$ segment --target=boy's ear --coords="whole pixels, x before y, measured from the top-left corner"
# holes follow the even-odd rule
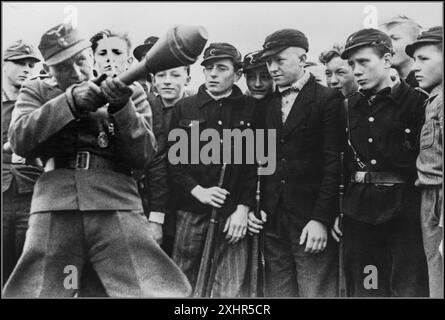
[[[385,53],[383,57],[385,66],[385,68],[389,69],[390,68],[391,68],[392,63],[392,59],[393,57],[391,53]]]
[[[188,86],[189,85],[191,80],[191,76],[189,75],[188,75],[185,82],[184,86]]]

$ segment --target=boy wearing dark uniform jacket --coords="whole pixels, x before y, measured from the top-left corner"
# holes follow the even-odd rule
[[[249,100],[234,83],[241,77],[241,55],[235,47],[226,43],[213,43],[205,50],[203,63],[206,83],[200,86],[197,94],[180,100],[175,106],[170,129],[178,128],[187,133],[188,143],[188,164],[172,164],[172,149],[174,145],[170,145],[169,156],[169,173],[173,186],[172,193],[176,199],[177,210],[176,236],[173,251],[173,259],[182,269],[194,287],[196,283],[212,208],[218,208],[219,225],[217,245],[213,254],[217,268],[214,279],[209,279],[212,284],[211,297],[235,297],[243,295],[242,287],[246,277],[248,246],[246,235],[248,210],[253,207],[255,192],[255,169],[254,165],[233,164],[234,152],[239,152],[244,150],[234,150],[234,144],[230,142],[232,162],[227,164],[223,183],[221,188],[217,186],[222,167],[223,151],[227,146],[222,145],[223,129],[238,129],[243,130],[253,128],[253,101]],[[194,157],[189,144],[198,142],[190,140],[192,132],[198,128],[192,126],[199,126],[199,132],[208,128],[218,131],[221,140],[220,158],[205,165],[202,158],[196,163],[190,163],[190,157]],[[205,142],[201,142],[198,151],[197,158]]]
[[[418,137],[423,111],[424,94],[410,87],[404,80],[394,83],[390,76],[391,61],[393,52],[391,39],[383,32],[373,29],[363,29],[349,36],[341,57],[349,61],[360,88],[359,92],[349,97],[343,109],[343,113],[347,136],[347,168],[349,184],[346,190],[344,201],[344,210],[343,237],[345,249],[345,261],[349,295],[371,297],[390,297],[426,296],[428,292],[425,255],[423,251],[419,220],[420,194],[413,184],[416,178],[416,160],[419,150]]]

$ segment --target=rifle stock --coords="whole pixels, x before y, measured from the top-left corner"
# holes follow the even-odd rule
[[[211,293],[211,289],[213,284],[213,280],[216,264],[215,266],[214,255],[215,248],[218,232],[218,213],[217,208],[213,208],[211,214],[209,226],[207,231],[205,244],[199,270],[196,284],[194,292],[194,297],[209,297]],[[218,183],[218,187],[222,187],[223,182],[226,168],[226,164],[223,164],[220,175]]]

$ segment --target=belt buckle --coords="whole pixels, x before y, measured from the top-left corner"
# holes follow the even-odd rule
[[[367,173],[366,171],[357,171],[359,172],[355,172],[355,174],[354,179],[356,183],[363,183],[365,182],[365,178]]]
[[[76,156],[76,166],[75,164],[76,169],[83,169],[85,170],[89,169],[90,157],[90,153],[87,151],[81,151],[83,152],[78,152]]]

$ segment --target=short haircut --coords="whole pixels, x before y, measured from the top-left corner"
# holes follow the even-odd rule
[[[422,26],[421,26],[414,20],[404,15],[400,15],[393,17],[384,22],[381,26],[382,27],[388,30],[398,25],[405,25],[409,28],[411,36],[412,36],[413,40],[415,40],[422,30]]]
[[[91,48],[92,48],[94,54],[96,50],[98,45],[98,42],[103,39],[113,37],[117,37],[125,41],[127,45],[127,49],[129,54],[132,45],[128,33],[120,33],[112,31],[108,29],[103,29],[105,30],[100,31],[93,36],[90,40],[92,44]]]
[[[341,57],[342,48],[340,45],[336,44],[332,46],[332,48],[328,50],[321,53],[319,57],[319,61],[323,64],[325,65],[327,64],[333,59],[337,57]]]

